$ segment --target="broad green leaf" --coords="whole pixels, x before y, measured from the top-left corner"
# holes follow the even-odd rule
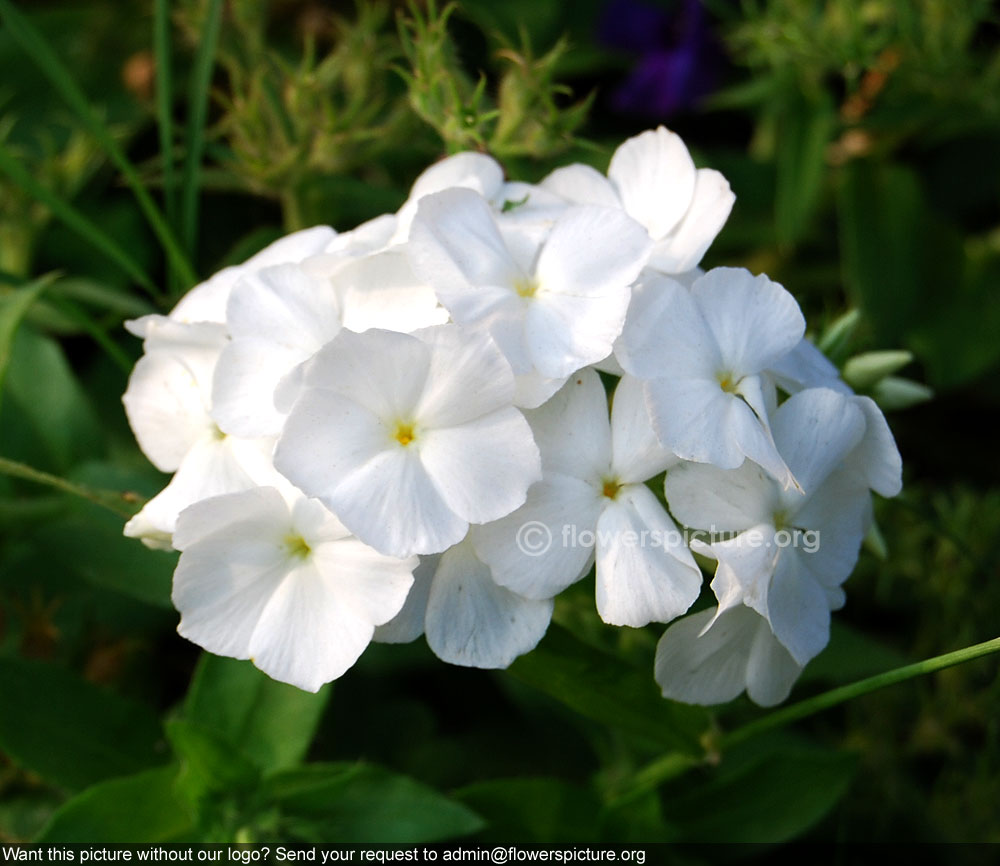
[[[698,788],[690,775],[684,777],[685,793],[666,799],[663,804],[664,816],[675,829],[674,842],[707,842],[772,843],[793,839],[822,819],[836,804],[848,789],[856,764],[852,756],[810,747],[783,745],[780,749],[765,752],[729,771],[725,762]]]
[[[102,431],[89,400],[59,344],[26,325],[19,328],[14,340],[6,377],[4,401],[0,411],[0,454],[39,468],[63,474],[82,458],[94,455],[102,449]]]
[[[331,686],[326,686],[315,695],[271,679],[247,661],[240,661],[204,653],[199,661],[184,706],[184,718],[225,739],[262,769],[272,771],[296,765],[305,755],[331,693]]]
[[[0,292],[0,398],[2,398],[4,380],[11,353],[14,336],[22,320],[32,305],[40,295],[53,281],[53,275],[40,278],[25,286],[13,290]]]
[[[178,778],[178,792],[196,807],[203,801],[223,795],[253,788],[259,779],[259,772],[251,762],[240,754],[236,747],[212,732],[183,720],[175,719],[166,724],[166,731],[181,768]]]
[[[659,693],[652,676],[652,662],[648,671],[639,670],[616,658],[577,640],[565,629],[553,625],[535,651],[518,658],[509,669],[510,674],[550,695],[577,712],[603,724],[641,736],[668,749],[697,755],[703,752],[699,737],[708,729],[709,717],[705,710],[665,700]]]
[[[89,788],[64,804],[53,816],[36,841],[58,843],[82,842],[91,843],[158,843],[190,840],[194,831],[194,820],[188,806],[175,790],[178,767],[170,765],[102,783]]]
[[[455,791],[453,798],[474,809],[489,825],[482,835],[482,841],[556,842],[571,839],[576,843],[598,841],[601,824],[601,804],[593,792],[554,778],[539,778],[533,779],[513,778],[475,783]]]
[[[162,735],[158,719],[144,706],[82,680],[74,674],[50,664],[14,659],[0,659],[0,748],[17,764],[35,772],[48,782],[71,789],[81,788],[95,782],[154,766],[163,760]]]
[[[279,808],[288,833],[301,841],[405,843],[429,842],[468,835],[480,829],[484,823],[472,810],[413,779],[373,765],[337,763],[333,764],[311,764],[301,768],[276,774],[265,783],[264,794],[271,803]]]

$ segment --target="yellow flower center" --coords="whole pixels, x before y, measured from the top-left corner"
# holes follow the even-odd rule
[[[291,556],[303,559],[307,558],[311,552],[311,548],[304,538],[300,534],[294,533],[290,533],[284,540],[284,544],[286,549]]]
[[[530,278],[519,278],[514,281],[514,287],[517,294],[523,298],[531,298],[535,296],[538,288],[537,282]]]
[[[396,426],[393,435],[396,441],[403,446],[407,446],[415,439],[415,435],[413,425],[409,423],[399,422]]]
[[[603,483],[602,494],[603,496],[612,500],[616,499],[617,495],[621,488],[621,483],[615,479],[605,479]]]
[[[735,393],[739,384],[732,373],[728,371],[725,371],[717,373],[717,380],[722,390],[728,393]]]

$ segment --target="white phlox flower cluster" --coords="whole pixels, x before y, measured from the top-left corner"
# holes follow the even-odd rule
[[[250,660],[273,678],[313,691],[350,668],[372,640],[396,644],[421,636],[443,661],[481,668],[503,668],[536,645],[549,627],[556,595],[595,569],[596,612],[610,625],[638,627],[681,618],[702,594],[703,577],[692,551],[718,563],[710,587],[717,604],[671,624],[658,645],[655,675],[667,697],[700,704],[727,701],[744,691],[761,705],[783,701],[801,669],[828,642],[829,621],[871,522],[871,490],[890,497],[900,490],[901,462],[885,420],[872,400],[852,394],[830,362],[804,338],[805,323],[796,301],[778,284],[740,269],[697,270],[698,263],[729,215],[735,197],[718,171],[696,169],[681,139],[662,127],[629,139],[615,153],[606,176],[585,165],[567,165],[535,185],[508,180],[489,156],[463,152],[423,172],[401,209],[341,234],[326,226],[294,233],[192,289],[170,313],[128,323],[145,345],[122,400],[141,449],[172,480],[126,524],[126,534],[181,553],[172,588],[182,635],[214,653]],[[525,528],[541,533],[542,544],[526,542]]]

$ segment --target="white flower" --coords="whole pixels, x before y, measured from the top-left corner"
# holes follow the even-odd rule
[[[345,330],[309,362],[302,391],[289,416],[277,446],[275,464],[281,472],[304,491],[324,501],[359,538],[384,553],[400,556],[440,552],[464,538],[470,523],[483,523],[504,516],[523,504],[528,486],[540,477],[539,455],[524,417],[511,406],[514,384],[509,365],[488,338],[466,336],[449,324],[410,335],[372,329],[360,335]]]
[[[456,323],[486,329],[497,342],[517,375],[534,373],[555,381],[607,356],[622,327],[630,296],[630,284],[638,275],[649,253],[650,241],[641,227],[619,210],[594,207],[571,208],[564,211],[540,246],[534,232],[501,231],[487,201],[470,190],[453,189],[422,198],[410,234],[408,249],[415,272],[435,290]]]
[[[167,486],[125,525],[125,535],[140,538],[149,546],[168,548],[178,513],[191,503],[210,496],[241,490],[262,483],[275,474],[269,459],[273,440],[246,440],[228,436],[219,429],[211,414],[211,392],[213,371],[226,340],[223,325],[208,323],[184,324],[162,317],[146,323],[145,355],[136,363],[123,398],[126,414],[142,451],[160,471],[176,473]]]
[[[773,422],[775,442],[805,491],[784,490],[752,463],[729,471],[706,465],[684,464],[669,470],[664,488],[671,511],[685,525],[735,535],[695,548],[719,561],[712,587],[719,601],[719,614],[744,604],[766,618],[774,635],[801,666],[825,647],[829,637],[829,611],[843,604],[841,585],[853,568],[871,515],[867,480],[872,456],[884,447],[880,431],[870,425],[855,398],[827,389],[808,389],[790,398],[776,411]],[[883,480],[891,470],[872,473]]]
[[[414,575],[415,583],[403,609],[396,618],[376,631],[375,639],[387,643],[409,642],[424,633],[429,646],[437,656],[448,663],[469,667],[499,669],[508,667],[515,658],[533,649],[545,634],[552,616],[553,604],[551,599],[538,600],[525,598],[497,584],[486,565],[478,558],[471,543],[467,539],[442,554],[423,557]]]
[[[736,198],[721,173],[711,169],[696,169],[682,140],[662,126],[629,139],[618,148],[612,158],[606,178],[588,165],[576,164],[557,169],[540,184],[542,189],[560,196],[572,203],[619,207],[645,227],[654,243],[648,266],[667,274],[681,274],[695,268],[727,219]]]
[[[317,226],[287,235],[275,241],[242,264],[223,268],[208,279],[189,290],[168,315],[170,319],[181,323],[210,322],[221,323],[225,321],[227,301],[231,290],[240,278],[257,270],[274,265],[299,262],[312,255],[322,252],[335,238],[336,232],[328,226]],[[135,336],[146,337],[146,323],[162,317],[147,316],[125,324]]]
[[[289,503],[277,489],[264,487],[204,500],[185,509],[178,521],[173,542],[182,552],[174,577],[173,600],[182,617],[178,632],[213,653],[249,660],[271,677],[312,692],[352,667],[372,638],[375,627],[388,621],[403,608],[417,558],[402,560],[381,555],[357,540],[318,502],[297,496]]]
[[[543,460],[543,480],[531,488],[525,505],[504,519],[473,529],[470,537],[484,563],[488,563],[498,583],[529,598],[550,598],[587,572],[596,545],[596,588],[598,612],[605,621],[617,625],[643,626],[651,621],[668,621],[685,612],[698,596],[702,581],[700,572],[669,515],[644,483],[676,460],[659,446],[649,424],[638,381],[623,377],[616,390],[610,424],[604,389],[595,371],[586,370],[576,374],[550,402],[528,414]],[[527,526],[538,526],[550,543],[546,550],[523,546],[521,534]]]
[[[773,383],[765,372],[800,343],[806,326],[796,301],[782,287],[763,276],[754,277],[744,269],[716,268],[696,280],[690,290],[673,280],[648,273],[634,290],[632,307],[615,353],[625,370],[645,381],[645,393],[654,426],[662,444],[681,458],[729,469],[739,467],[747,457],[762,466],[785,486],[795,486],[796,480],[776,450],[768,424],[768,407],[774,402]]]
[[[754,702],[762,706],[773,706],[785,700],[802,668],[774,636],[766,619],[750,608],[739,606],[717,615],[713,609],[699,612],[671,625],[657,644],[655,664],[655,678],[666,698],[698,705],[713,705],[729,702],[745,690]]]

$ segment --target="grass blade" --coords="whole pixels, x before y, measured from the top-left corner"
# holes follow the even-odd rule
[[[193,255],[198,223],[199,175],[204,144],[204,129],[216,49],[221,24],[222,0],[211,0],[193,71],[189,96],[189,115],[186,131],[185,159],[181,183],[181,195],[180,232],[185,248]]]
[[[86,96],[46,40],[21,12],[8,0],[0,0],[0,15],[10,36],[20,45],[29,59],[40,69],[71,109],[77,114],[83,125],[95,138],[124,177],[172,265],[186,284],[193,285],[196,281],[196,276],[174,233],[142,182],[137,172],[107,128],[93,110]]]
[[[141,267],[114,239],[63,199],[41,184],[22,165],[4,145],[0,143],[0,171],[7,175],[11,180],[51,210],[56,217],[115,262],[140,285],[154,297],[158,295],[154,283]]]
[[[172,73],[170,31],[169,0],[155,0],[154,19],[154,52],[156,68],[156,93],[159,137],[162,162],[164,200],[167,219],[170,225],[177,228],[177,205],[174,178],[172,96]]]

